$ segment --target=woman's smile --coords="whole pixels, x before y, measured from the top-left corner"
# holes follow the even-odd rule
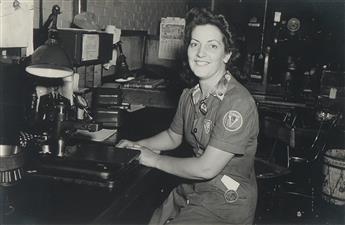
[[[209,62],[204,60],[200,60],[196,59],[197,60],[194,60],[196,64],[196,65],[201,66],[205,66],[209,64]]]

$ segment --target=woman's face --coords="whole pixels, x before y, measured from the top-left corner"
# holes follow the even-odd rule
[[[194,28],[191,34],[191,40],[188,47],[188,59],[190,67],[194,74],[201,79],[206,79],[220,73],[224,74],[225,70],[225,65],[230,57],[230,53],[226,53],[223,41],[223,35],[219,28],[213,25],[208,24],[204,25],[199,25]]]

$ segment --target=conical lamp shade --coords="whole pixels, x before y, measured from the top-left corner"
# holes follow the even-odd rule
[[[26,67],[26,71],[31,74],[42,77],[53,78],[61,78],[73,75],[72,65],[67,54],[65,52],[57,43],[46,43],[35,50],[31,57],[31,66]]]

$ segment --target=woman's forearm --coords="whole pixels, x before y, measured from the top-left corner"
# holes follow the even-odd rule
[[[201,180],[209,179],[212,178],[207,175],[208,173],[206,169],[204,170],[201,166],[200,168],[199,158],[179,158],[163,155],[159,155],[156,161],[156,163],[154,167],[165,172],[184,178],[190,179]]]
[[[203,155],[199,157],[183,158],[179,158],[163,155],[155,155],[155,159],[153,163],[152,167],[156,168],[168,173],[181,177],[191,179],[204,180],[211,179],[221,172],[225,165],[233,158],[234,154],[220,150],[210,146],[209,145]]]
[[[174,149],[178,147],[182,142],[182,135],[179,135],[175,133],[169,129],[166,130],[153,136],[152,137],[140,140],[137,143],[142,146],[144,146],[150,149],[158,151],[162,151]]]

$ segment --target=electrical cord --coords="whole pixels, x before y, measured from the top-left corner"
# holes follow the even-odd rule
[[[325,121],[321,121],[320,124],[318,131],[314,139],[310,149],[313,151],[313,149],[317,147],[317,142],[319,141],[321,134],[322,129],[324,124],[325,124]],[[323,153],[326,146],[326,143],[323,143],[322,147],[318,149],[316,153],[312,159],[307,161],[309,163],[313,162],[318,159],[322,152]],[[337,113],[326,132],[327,133],[332,129],[336,127],[336,123],[337,121],[340,117],[341,113]]]

